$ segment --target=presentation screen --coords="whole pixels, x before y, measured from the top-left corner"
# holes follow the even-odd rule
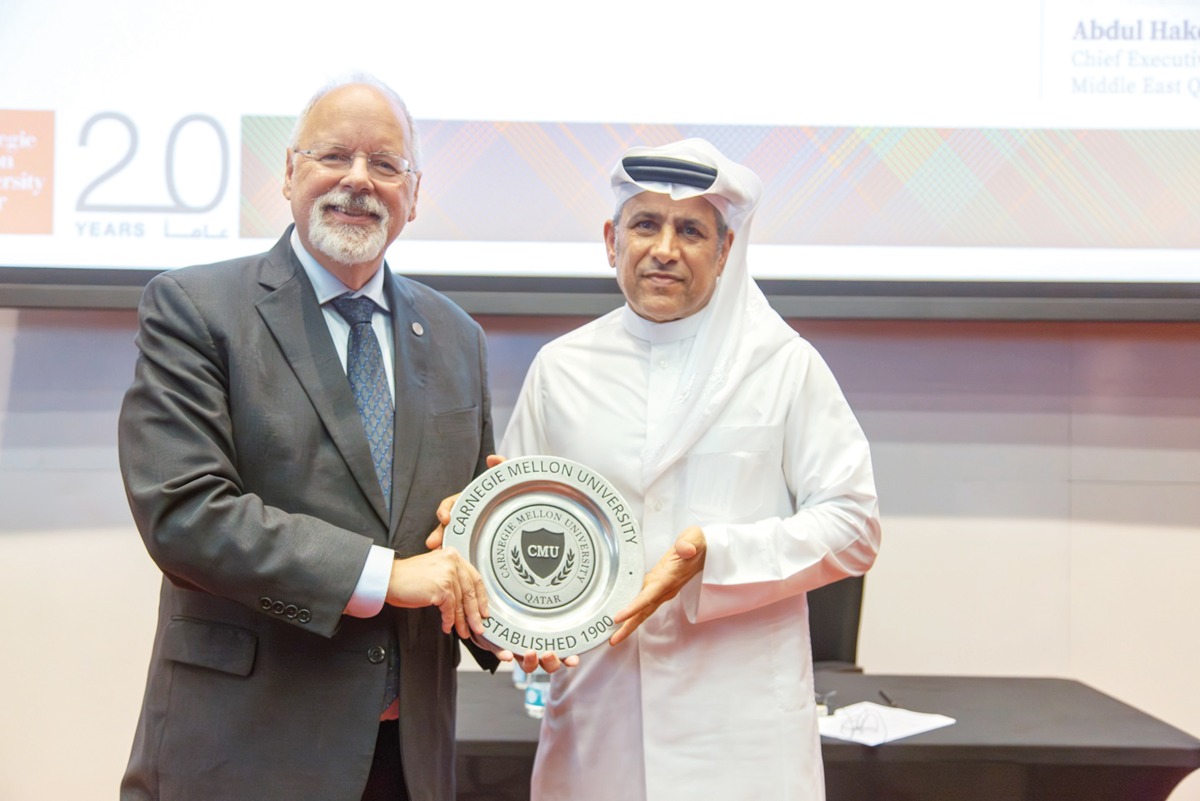
[[[391,269],[415,275],[598,277],[611,275],[601,240],[602,223],[613,212],[608,173],[626,147],[703,136],[762,176],[766,192],[751,231],[750,267],[759,278],[851,281],[1200,283],[1200,0],[1011,0],[987,4],[945,0],[817,2],[657,3],[608,0],[602,3],[263,3],[216,0],[198,4],[3,0],[0,20],[0,267],[162,270],[267,250],[291,221],[280,187],[295,116],[319,86],[350,72],[367,71],[399,90],[417,121],[423,150],[418,215],[388,252]]]

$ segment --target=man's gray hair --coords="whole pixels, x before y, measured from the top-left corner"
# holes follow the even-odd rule
[[[419,170],[422,159],[419,138],[415,124],[404,100],[393,88],[373,75],[365,72],[355,72],[332,80],[317,91],[310,99],[297,118],[290,137],[291,148],[299,147],[299,135],[313,108],[323,97],[333,90],[352,84],[364,84],[376,89],[394,103],[403,114],[409,133],[408,142],[413,170]]]

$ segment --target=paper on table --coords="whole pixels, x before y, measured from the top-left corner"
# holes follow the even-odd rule
[[[835,710],[834,714],[818,718],[820,735],[861,743],[872,746],[899,739],[956,723],[955,719],[940,714],[920,713],[900,708],[884,706],[871,702],[860,702]]]

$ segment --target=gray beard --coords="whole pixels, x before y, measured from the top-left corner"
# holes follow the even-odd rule
[[[310,210],[309,235],[313,247],[341,264],[358,264],[371,261],[380,257],[387,245],[387,232],[389,217],[387,207],[374,198],[362,197],[351,199],[346,194],[335,190],[320,197]],[[347,225],[327,222],[322,211],[330,205],[367,211],[379,215],[379,219],[375,224],[368,226]]]

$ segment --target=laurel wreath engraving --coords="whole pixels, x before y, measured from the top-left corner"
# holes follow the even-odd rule
[[[522,580],[531,585],[538,584],[537,579],[527,571],[519,546],[514,545],[511,552],[511,559],[514,571]],[[575,557],[574,551],[568,550],[563,567],[549,582],[549,586],[557,586],[567,579],[573,568]]]
[[[528,584],[535,584],[536,582],[532,575],[525,569],[521,552],[518,546],[514,545],[511,553],[514,570],[520,578]]]
[[[574,563],[575,551],[568,551],[565,558],[564,566],[556,576],[550,580],[550,586],[555,586],[559,584],[567,578],[571,571]]]

